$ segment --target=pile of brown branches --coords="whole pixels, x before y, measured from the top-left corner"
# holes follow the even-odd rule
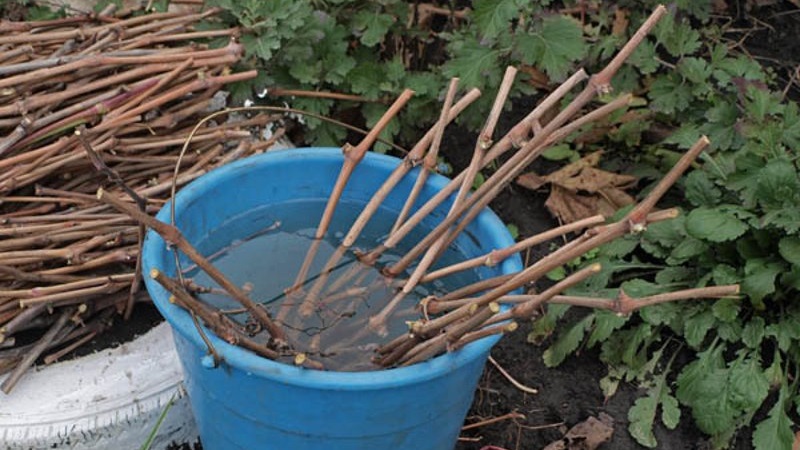
[[[498,193],[547,148],[630,103],[630,95],[622,95],[589,112],[582,113],[599,93],[609,93],[611,78],[667,10],[660,5],[606,68],[590,78],[582,69],[573,75],[503,137],[495,141],[493,134],[517,70],[509,68],[476,145],[470,166],[412,214],[408,214],[419,190],[414,187],[402,212],[383,243],[359,256],[361,262],[333,280],[333,270],[348,251],[385,198],[414,165],[422,165],[416,182],[419,187],[435,166],[444,127],[481,93],[472,90],[456,101],[458,79],[451,80],[439,120],[412,149],[366,205],[320,273],[309,274],[344,187],[378,134],[414,94],[410,91],[403,92],[360,144],[343,146],[344,162],[297,278],[286,294],[292,301],[284,301],[273,316],[215,268],[186,241],[177,228],[157,221],[109,192],[97,192],[100,199],[151,227],[199,266],[250,314],[252,320],[268,335],[267,345],[257,343],[243,328],[213,306],[194,296],[190,289],[155,268],[150,275],[173,294],[172,301],[196,314],[213,331],[231,344],[238,344],[268,358],[294,356],[295,363],[318,368],[321,362],[308,359],[323,353],[298,347],[283,325],[289,313],[310,318],[327,296],[334,296],[353,288],[360,275],[387,250],[394,247],[431,212],[451,196],[455,198],[446,217],[398,261],[382,269],[387,277],[400,277],[410,267],[410,275],[400,283],[403,287],[351,338],[355,341],[365,334],[375,337],[373,343],[381,343],[374,358],[378,368],[413,364],[456,349],[488,335],[505,333],[516,328],[515,321],[530,319],[544,303],[553,302],[607,309],[623,315],[649,305],[678,300],[734,296],[739,286],[721,286],[687,290],[634,300],[621,291],[616,299],[562,296],[561,292],[600,270],[596,264],[577,271],[543,292],[521,296],[509,295],[516,290],[534,284],[550,271],[628,233],[640,233],[651,223],[676,217],[677,210],[654,211],[655,205],[710,142],[703,136],[650,193],[619,222],[607,224],[601,216],[560,227],[490,254],[431,272],[427,269]],[[386,326],[400,302],[418,285],[467,268],[494,264],[530,246],[564,234],[584,230],[583,234],[520,272],[480,281],[452,292],[441,298],[426,298],[420,306],[420,319],[410,323],[409,332],[385,342]],[[507,158],[477,190],[468,194],[478,171],[503,155]],[[588,78],[586,85],[562,110],[547,122],[545,112],[560,104],[570,90]],[[516,304],[504,312],[498,305],[502,302]]]
[[[236,29],[196,31],[198,22],[218,11],[114,15],[113,7],[99,14],[36,22],[0,22],[0,374],[13,371],[0,388],[8,393],[24,371],[40,357],[49,364],[110,327],[117,316],[130,317],[136,301],[146,297],[141,289],[138,256],[143,230],[134,220],[97,200],[95,193],[100,185],[148,212],[156,212],[169,197],[179,150],[195,124],[208,113],[213,98],[224,84],[254,78],[256,72],[232,73],[231,68],[241,57],[242,47],[235,42]],[[187,182],[228,161],[266,149],[273,144],[254,137],[254,131],[270,125],[276,118],[265,113],[236,121],[210,121],[197,131],[185,156],[177,185]],[[217,49],[196,42],[220,37],[231,39],[227,46]]]

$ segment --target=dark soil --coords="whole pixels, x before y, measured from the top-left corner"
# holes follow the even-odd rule
[[[800,54],[800,6],[794,1],[739,0],[724,2],[729,5],[725,13],[725,19],[730,16],[731,24],[726,37],[737,43],[734,47],[735,51],[741,51],[751,56],[764,66],[773,69],[776,77],[774,88],[786,93],[786,97],[795,101],[800,101]]]

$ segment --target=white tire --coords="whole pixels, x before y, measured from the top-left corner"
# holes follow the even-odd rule
[[[0,394],[0,450],[63,449],[93,449],[138,450],[147,439],[170,400],[175,398],[151,449],[162,450],[172,443],[191,443],[197,441],[198,436],[188,401],[182,386],[183,375],[175,349],[169,325],[162,323],[131,342],[79,358],[36,369],[26,374],[9,395]]]

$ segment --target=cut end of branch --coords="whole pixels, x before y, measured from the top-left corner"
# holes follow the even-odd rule
[[[159,277],[160,273],[161,273],[159,269],[155,268],[152,268],[149,273],[149,276],[153,279],[155,279]]]
[[[379,314],[374,316],[370,317],[368,324],[370,329],[379,335],[383,337],[388,335],[388,330],[386,324],[386,318]]]

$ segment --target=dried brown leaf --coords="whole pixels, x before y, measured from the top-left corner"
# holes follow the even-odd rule
[[[548,89],[550,84],[550,80],[548,76],[541,71],[532,66],[526,65],[521,65],[519,70],[529,76],[526,81],[532,86],[538,89]]]
[[[563,438],[548,445],[542,450],[595,450],[601,445],[606,442],[613,436],[614,426],[614,421],[612,417],[604,413],[600,413],[599,418],[590,417],[583,422],[577,424],[569,430]]]
[[[576,194],[558,186],[554,184],[545,205],[551,213],[564,223],[570,223],[596,214],[598,197],[594,196],[585,196]]]
[[[628,14],[628,10],[623,8],[617,8],[615,11],[615,18],[612,27],[612,35],[617,36],[624,36],[627,29],[629,23]]]
[[[619,174],[596,168],[603,151],[596,151],[546,176],[541,176],[532,172],[520,176],[515,180],[519,185],[534,191],[547,183],[551,183],[551,192],[545,205],[551,213],[564,223],[569,223],[598,214],[609,216],[622,207],[635,203],[635,199],[623,190],[636,184],[637,178],[629,175]]]
[[[532,190],[536,190],[547,183],[547,180],[546,180],[537,174],[533,172],[528,173],[517,176],[516,183],[525,188]]]
[[[571,191],[585,191],[591,193],[596,193],[604,189],[611,188],[623,188],[632,186],[637,180],[637,178],[629,175],[621,175],[599,169],[592,167],[585,167],[580,172],[569,178],[566,178],[555,183],[562,187]]]
[[[594,167],[598,164],[603,152],[601,151],[596,151],[578,160],[573,162],[554,172],[544,177],[547,182],[559,184],[566,179],[574,176],[581,172],[586,167]]]

